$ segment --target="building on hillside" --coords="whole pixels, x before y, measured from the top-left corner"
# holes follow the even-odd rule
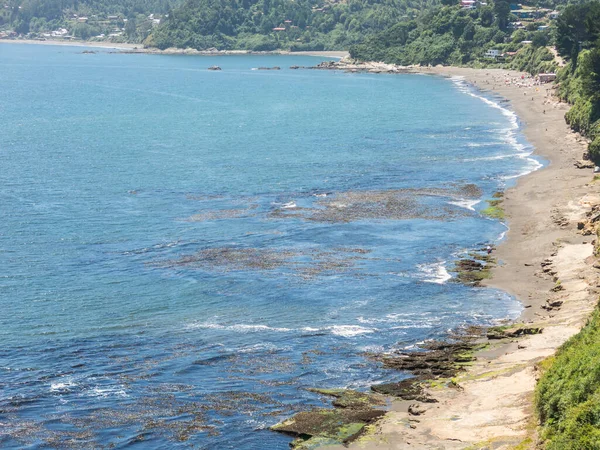
[[[522,19],[533,19],[534,17],[534,11],[530,10],[524,10],[520,9],[522,10],[516,10],[512,11],[512,15],[513,13],[517,18]]]
[[[546,83],[554,81],[556,78],[556,74],[554,73],[540,73],[538,76],[539,81],[542,83]]]
[[[489,58],[496,59],[501,56],[501,54],[500,50],[494,49],[490,49],[486,51],[485,56],[485,57]]]

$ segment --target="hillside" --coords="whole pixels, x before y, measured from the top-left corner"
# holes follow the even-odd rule
[[[365,37],[383,30],[402,20],[416,16],[420,8],[434,6],[434,0],[423,1],[405,0],[357,0],[325,2],[318,0],[187,0],[180,8],[176,9],[165,22],[153,32],[145,44],[159,48],[176,47],[191,47],[199,50],[214,47],[221,49],[271,50],[280,49],[303,50],[343,50],[360,41]]]
[[[0,37],[15,34],[35,38],[83,39],[110,40],[116,42],[140,42],[148,36],[154,27],[160,23],[160,19],[169,13],[172,7],[176,7],[181,2],[177,0],[9,0],[0,11]]]

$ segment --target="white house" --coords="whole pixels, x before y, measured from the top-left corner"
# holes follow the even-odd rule
[[[500,50],[494,49],[490,49],[486,51],[485,55],[486,57],[495,59],[500,56],[501,56],[501,54]]]

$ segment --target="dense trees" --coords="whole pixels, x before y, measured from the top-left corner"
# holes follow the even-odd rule
[[[31,32],[39,32],[52,30],[61,27],[68,27],[75,36],[86,39],[82,36],[92,37],[100,29],[94,26],[84,26],[69,23],[68,19],[74,14],[86,16],[97,15],[103,16],[119,14],[124,17],[154,14],[167,14],[172,7],[179,4],[181,0],[11,0],[5,4],[9,7],[3,9],[11,12],[3,17],[5,22],[9,23],[16,32],[24,34]]]
[[[538,31],[538,23],[531,28],[536,31],[518,30],[511,37],[510,30],[503,29],[505,22],[511,17],[506,12],[511,10],[506,2],[499,6],[500,1],[492,6],[486,6],[476,9],[465,9],[458,6],[441,6],[430,8],[419,15],[413,20],[403,22],[370,37],[350,49],[352,56],[362,59],[374,59],[403,64],[457,64],[461,65],[477,62],[483,62],[494,65],[494,60],[486,59],[485,51],[492,48],[507,52],[522,51],[537,65],[548,66],[547,61],[552,60],[552,56],[544,47],[549,41],[548,31]],[[520,43],[530,39],[534,48],[530,50]],[[514,67],[524,67],[526,63],[518,58]],[[499,16],[498,12],[507,16]]]
[[[417,1],[413,0],[349,0],[343,3],[322,3],[315,0],[187,0],[182,6],[174,11],[163,25],[153,32],[146,44],[161,48],[172,47],[190,47],[201,49],[216,47],[221,49],[234,48],[257,50],[284,48],[295,50],[324,49],[343,49],[361,41],[365,37],[393,26],[405,18],[417,15],[420,8],[430,7],[436,0]]]
[[[574,105],[565,116],[572,128],[590,137],[592,143],[589,148],[590,155],[596,163],[600,165],[600,2],[592,1],[584,4],[567,6],[558,19],[555,34],[556,47],[560,54],[569,62],[568,66],[559,73],[560,86],[559,95],[565,100]]]

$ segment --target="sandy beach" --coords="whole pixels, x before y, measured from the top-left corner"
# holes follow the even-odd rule
[[[210,56],[229,55],[260,54],[313,56],[317,57],[343,59],[349,56],[349,52],[345,51],[307,51],[293,52],[281,50],[260,52],[255,52],[244,50],[203,51],[192,49],[181,49],[173,48],[162,50],[154,48],[146,48],[141,44],[120,43],[81,41],[49,40],[0,39],[0,44],[64,46],[73,47],[86,47],[102,49],[119,50],[129,53],[165,54],[174,55],[180,54],[185,55]]]
[[[75,41],[53,40],[38,40],[16,39],[0,39],[0,44],[31,45],[65,46],[72,47],[88,47],[108,49],[119,50],[134,50],[142,47],[141,44],[115,43],[105,42]]]
[[[592,168],[580,169],[574,164],[581,160],[587,146],[585,139],[570,130],[563,117],[569,106],[552,97],[552,85],[536,85],[523,73],[498,69],[437,68],[417,68],[418,72],[437,76],[460,77],[481,91],[498,95],[509,102],[501,105],[517,113],[524,134],[539,155],[548,162],[545,167],[518,179],[515,186],[505,192],[503,205],[509,230],[506,237],[493,254],[500,262],[484,285],[506,291],[518,298],[525,306],[518,323],[544,328],[541,334],[490,342],[486,349],[478,352],[475,363],[445,386],[441,383],[431,387],[428,392],[438,402],[418,404],[411,415],[408,410],[413,401],[391,400],[390,412],[373,426],[373,430],[350,445],[351,449],[449,449],[511,449],[518,445],[521,450],[534,448],[537,439],[535,418],[533,414],[533,395],[539,371],[536,364],[554,353],[559,346],[581,329],[597,302],[600,284],[593,254],[593,235],[586,236],[578,232],[578,226],[592,206],[600,203],[600,184],[595,182]],[[137,53],[170,53],[142,48],[138,45],[83,42],[0,40],[0,44],[58,45],[114,49]],[[339,58],[347,56],[347,52],[296,52],[292,54]],[[172,54],[225,54],[181,50]],[[347,448],[340,446],[328,446],[329,450]]]
[[[506,106],[518,115],[524,134],[535,149],[535,153],[548,161],[546,167],[518,179],[516,185],[506,191],[504,205],[509,231],[506,238],[494,253],[500,263],[486,285],[510,292],[523,302],[524,310],[518,322],[544,328],[541,334],[499,341],[490,341],[488,347],[477,354],[477,360],[466,372],[454,379],[457,384],[430,388],[429,392],[439,402],[419,404],[420,414],[408,414],[408,406],[416,402],[393,401],[390,412],[374,426],[372,432],[349,445],[353,449],[511,449],[518,444],[520,449],[534,448],[537,439],[535,418],[533,414],[533,395],[538,372],[536,364],[554,353],[557,348],[571,336],[579,331],[596,303],[599,279],[594,265],[592,237],[577,233],[577,226],[591,206],[600,202],[600,189],[593,181],[593,169],[577,169],[574,162],[581,160],[586,147],[585,139],[570,131],[563,117],[569,106],[552,98],[551,85],[529,86],[533,80],[521,79],[521,73],[497,69],[438,68],[420,70],[442,76],[459,76],[482,91],[497,94],[510,102]],[[548,309],[549,304],[561,306]]]

